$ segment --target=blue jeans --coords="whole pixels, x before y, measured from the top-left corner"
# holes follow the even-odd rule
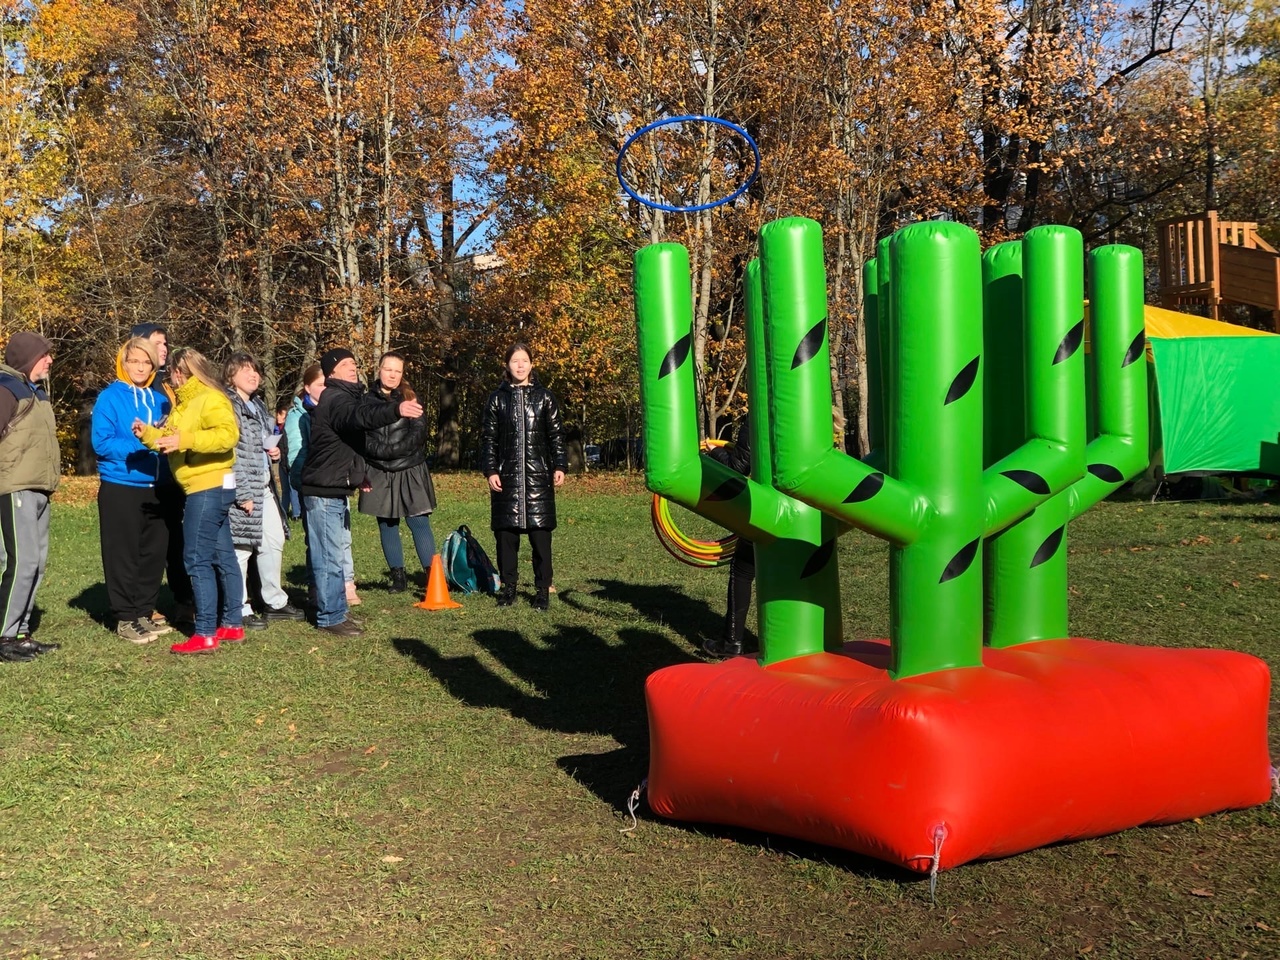
[[[320,627],[330,626],[344,622],[348,611],[345,588],[344,563],[350,540],[350,518],[348,500],[343,498],[304,496],[304,507],[316,590],[317,610],[316,625]]]
[[[187,495],[183,516],[184,564],[192,582],[195,610],[195,635],[212,636],[218,626],[241,627],[244,584],[235,553],[230,528],[229,511],[234,503],[235,489],[216,488]]]
[[[305,574],[308,587],[314,589],[316,585],[312,555],[311,535],[307,521],[306,510],[306,497],[301,498],[300,515],[303,527],[305,548]],[[349,521],[344,533],[343,566],[343,583],[354,582],[354,568]]]
[[[410,529],[418,559],[424,570],[429,570],[436,550],[434,537],[429,514],[403,518]],[[404,555],[399,531],[400,518],[377,518],[383,552],[389,568],[404,568]]]

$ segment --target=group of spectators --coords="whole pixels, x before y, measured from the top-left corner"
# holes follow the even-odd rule
[[[304,372],[300,392],[270,416],[258,394],[264,372],[252,354],[234,352],[219,370],[194,348],[169,352],[165,328],[148,323],[136,327],[116,355],[116,379],[100,393],[93,412],[92,441],[98,459],[101,559],[108,602],[118,637],[143,645],[187,625],[191,634],[169,647],[176,654],[207,653],[277,621],[305,619],[284,588],[281,566],[292,517],[301,520],[306,542],[308,596],[317,629],[342,638],[360,636],[364,628],[349,612],[358,603],[351,546],[350,497],[359,491],[358,511],[376,517],[392,592],[408,589],[400,525],[408,526],[419,562],[428,571],[436,548],[430,519],[437,499],[426,457],[428,430],[422,405],[405,378],[405,358],[395,351],[381,357],[370,389],[363,387],[353,352],[332,348]],[[49,499],[58,486],[60,458],[52,407],[42,386],[52,363],[50,342],[28,331],[11,337],[0,370],[0,660],[25,661],[58,648],[31,636],[31,615],[48,552]],[[557,399],[535,380],[529,347],[516,343],[504,356],[503,383],[488,399],[483,419],[480,463],[491,493],[491,519],[502,582],[497,604],[508,607],[516,600],[519,536],[528,535],[534,555],[534,609],[547,610],[552,581],[551,532],[556,524],[554,489],[564,483],[566,453]],[[172,621],[157,609],[160,585],[166,577],[174,600]],[[247,588],[252,560],[260,587],[261,613],[254,611]]]

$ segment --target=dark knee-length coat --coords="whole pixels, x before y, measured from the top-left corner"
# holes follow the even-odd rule
[[[551,530],[556,527],[554,472],[567,470],[566,448],[559,406],[552,392],[540,385],[514,386],[505,382],[489,396],[484,412],[479,462],[480,471],[487,477],[497,474],[502,482],[502,492],[491,492],[491,529]]]

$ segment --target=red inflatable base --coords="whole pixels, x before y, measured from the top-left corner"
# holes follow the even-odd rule
[[[1143,824],[1168,823],[1265,802],[1271,791],[1267,742],[1269,669],[1257,658],[1232,652],[1134,647],[1081,639],[1038,642],[984,653],[985,668],[952,669],[896,682],[887,676],[888,645],[880,642],[848,643],[843,655],[820,654],[762,667],[746,656],[718,664],[683,664],[655,672],[646,683],[651,746],[648,800],[655,813],[675,819],[740,826],[840,847],[922,872],[929,871],[938,838],[942,870],[976,859],[1006,856],[1057,841],[1096,836]]]

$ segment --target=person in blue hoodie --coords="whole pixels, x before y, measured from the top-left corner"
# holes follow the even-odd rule
[[[185,565],[185,550],[183,530],[186,495],[171,474],[167,458],[161,457],[156,490],[167,531],[168,545],[166,561],[166,577],[174,602],[174,622],[180,624],[191,624],[194,618],[194,590]],[[159,402],[167,401],[171,409],[175,401],[175,391],[168,381],[168,340],[166,327],[155,323],[139,323],[131,329],[129,336],[147,339],[155,350],[159,364],[150,386],[152,391],[160,396]],[[165,626],[169,621],[157,611],[152,611],[151,618],[156,625]]]
[[[147,448],[134,434],[132,426],[136,420],[154,426],[170,414],[170,402],[164,393],[150,388],[161,363],[154,345],[147,338],[133,337],[122,346],[116,360],[117,379],[102,391],[95,404],[92,421],[92,443],[97,457],[101,482],[98,497],[102,564],[110,608],[117,622],[117,636],[136,644],[148,643],[172,629],[152,621],[169,545],[163,507],[157,493],[157,482],[163,477],[162,455]]]

